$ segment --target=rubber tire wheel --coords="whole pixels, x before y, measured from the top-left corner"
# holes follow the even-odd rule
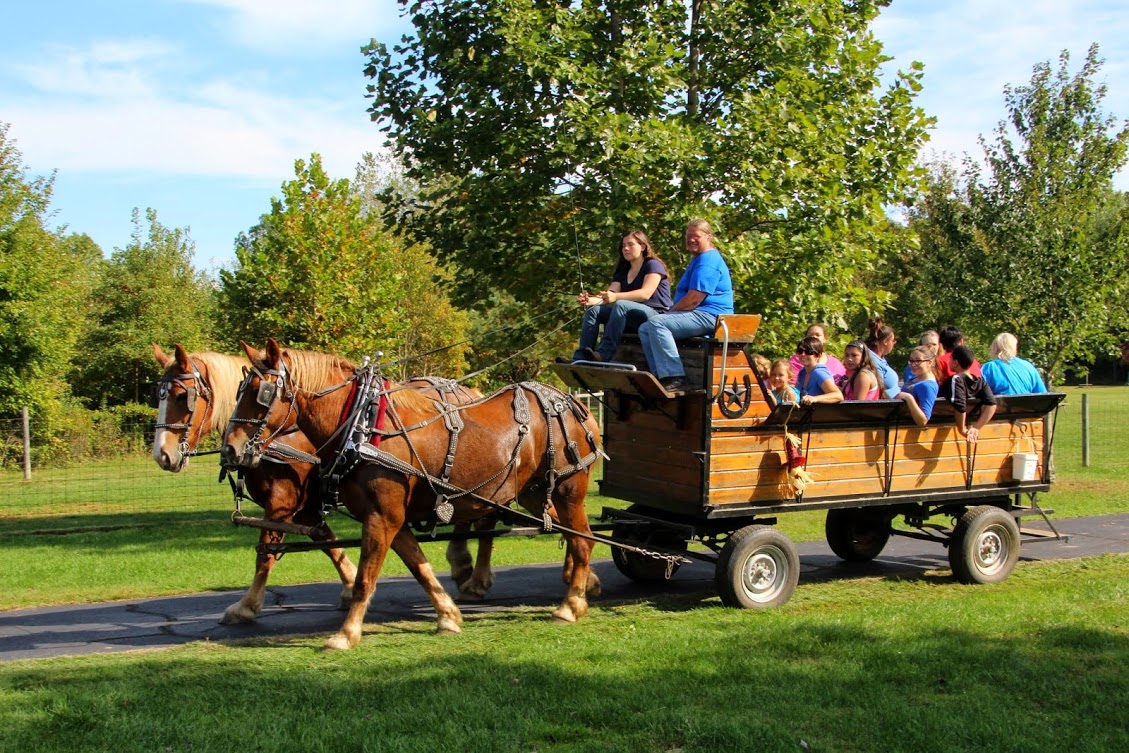
[[[799,581],[799,560],[795,547],[786,535],[769,526],[753,525],[740,529],[731,535],[719,554],[715,576],[715,582],[723,603],[728,606],[755,609],[771,608],[784,605],[791,597]]]
[[[961,516],[955,527],[949,542],[949,562],[955,579],[964,584],[983,584],[1000,582],[1008,578],[1018,561],[1020,545],[1019,527],[1014,517],[1007,511],[991,505],[983,505],[970,508]]]
[[[828,545],[837,556],[848,562],[858,563],[871,561],[880,554],[890,538],[890,519],[874,510],[856,509],[834,509],[828,510],[825,523],[825,534]]]
[[[612,560],[617,570],[631,581],[645,583],[667,581],[667,561],[647,556],[612,545]],[[653,532],[647,542],[626,534],[634,527],[629,525],[613,526],[612,536],[613,540],[638,546],[645,549],[649,548],[649,544],[671,550],[684,551],[687,547],[687,542],[671,535],[665,535],[661,532]],[[671,578],[678,571],[680,564],[674,564],[670,571]],[[636,505],[627,508],[629,512],[640,512]]]

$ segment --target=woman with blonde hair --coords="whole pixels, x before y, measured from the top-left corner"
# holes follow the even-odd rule
[[[1041,376],[1035,366],[1028,361],[1017,356],[1018,342],[1016,336],[1007,332],[998,334],[990,347],[991,360],[981,366],[982,377],[991,389],[994,395],[1009,395],[1044,393],[1046,389]]]

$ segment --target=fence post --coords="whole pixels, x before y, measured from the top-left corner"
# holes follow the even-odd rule
[[[26,406],[21,409],[23,444],[23,473],[25,481],[31,481],[31,475],[30,435],[29,412]]]
[[[1089,410],[1089,393],[1082,393],[1082,467],[1090,467],[1090,433]]]

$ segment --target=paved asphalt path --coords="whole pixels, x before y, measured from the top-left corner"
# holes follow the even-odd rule
[[[338,582],[268,588],[267,602],[256,623],[228,626],[217,623],[226,607],[238,600],[243,591],[237,591],[0,612],[0,661],[169,647],[201,640],[224,641],[286,635],[329,633],[338,630],[344,614],[334,608],[341,587]],[[800,589],[806,583],[852,577],[912,577],[930,570],[948,569],[947,552],[939,544],[894,536],[879,559],[863,565],[845,565],[821,542],[798,544],[801,563]],[[1129,514],[1055,521],[1058,531],[1070,537],[1068,542],[1048,541],[1024,542],[1020,555],[1023,561],[1080,557],[1105,553],[1129,553]],[[547,615],[563,595],[559,564],[497,568],[495,584],[485,603],[459,605],[465,614],[479,614],[522,606],[545,606]],[[644,600],[656,594],[700,594],[704,599],[715,595],[712,566],[696,562],[681,569],[669,583],[638,585],[621,576],[608,558],[593,563],[603,585],[603,596],[591,602],[596,609],[601,601]],[[412,577],[381,578],[368,612],[368,622],[435,620],[430,604]],[[504,561],[504,542],[497,550]]]

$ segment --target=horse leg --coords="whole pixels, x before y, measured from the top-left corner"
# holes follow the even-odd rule
[[[467,541],[466,539],[452,539],[448,544],[446,552],[446,558],[451,568],[451,574],[456,586],[461,590],[463,586],[471,577],[474,568]],[[469,523],[461,522],[454,525],[454,533],[463,534],[468,533],[471,527]]]
[[[221,619],[221,624],[236,624],[254,621],[263,606],[266,585],[272,568],[277,561],[278,556],[259,552],[256,557],[256,566],[252,584],[240,600],[226,609]],[[282,533],[264,530],[260,531],[260,546],[267,544],[278,544],[282,542],[284,537]]]
[[[565,572],[568,589],[566,596],[560,607],[553,612],[552,617],[555,621],[572,623],[583,617],[588,612],[587,593],[590,582],[590,556],[593,542],[579,536],[565,534],[567,551],[565,566]],[[583,502],[587,487],[587,474],[580,473],[573,476],[559,484],[554,493],[553,518],[570,529],[586,533],[590,531]]]
[[[409,528],[405,527],[398,531],[391,544],[394,551],[399,555],[430,599],[438,616],[437,633],[447,633],[452,634],[461,633],[460,623],[464,620],[458,608],[442,586],[424,555],[416,538]]]
[[[338,548],[324,550],[336,569],[343,585],[337,608],[343,610],[348,608],[352,602],[354,584],[357,570],[343,549]],[[332,541],[337,538],[328,525],[323,525],[321,530],[325,532],[310,538],[316,541]]]
[[[586,596],[595,598],[600,596],[602,592],[602,585],[595,571],[589,568],[589,573],[585,590]],[[562,572],[562,581],[567,585],[570,583],[573,571],[573,558],[571,553],[566,552],[566,556],[564,566]],[[593,549],[595,544],[593,541],[592,545]]]
[[[402,524],[402,520],[389,520],[380,514],[370,513],[365,518],[362,525],[362,541],[360,558],[353,589],[353,597],[341,629],[324,643],[325,650],[342,650],[354,648],[360,642],[365,615],[390,544]]]
[[[490,536],[485,536],[478,539],[478,546],[477,555],[472,573],[467,580],[460,585],[460,592],[456,600],[463,601],[481,601],[492,586],[494,579],[494,575],[491,568],[491,562],[494,538]],[[475,527],[479,532],[487,532],[492,531],[496,524],[496,520],[492,517],[487,517],[476,522]]]

